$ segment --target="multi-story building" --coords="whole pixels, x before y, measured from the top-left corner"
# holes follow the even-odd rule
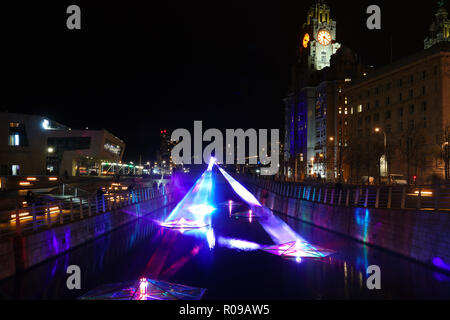
[[[343,89],[349,79],[363,76],[365,71],[357,56],[348,48],[336,42],[336,22],[330,17],[330,7],[321,1],[317,1],[308,11],[307,21],[303,26],[303,36],[299,59],[293,68],[291,90],[285,100],[286,124],[285,123],[284,159],[285,175],[289,178],[297,180],[314,177],[325,177],[330,180],[341,176],[340,147],[345,144],[344,137],[346,131],[342,128],[347,122],[343,119],[348,113],[344,104]]]
[[[450,121],[450,49],[447,14],[446,10],[441,6],[430,29],[430,36],[425,41],[424,50],[374,71],[359,81],[354,82],[344,91],[350,110],[351,146],[346,155],[346,165],[353,181],[358,181],[363,176],[379,177],[381,182],[386,175],[402,174],[412,183],[428,183],[444,178],[444,169],[448,160],[444,161],[442,155],[449,145]]]
[[[74,130],[42,116],[2,112],[0,112],[0,137],[3,142],[0,146],[0,175],[40,175],[51,174],[62,175],[66,173],[70,176],[102,173],[102,162],[121,162],[125,146],[124,142],[106,130]]]

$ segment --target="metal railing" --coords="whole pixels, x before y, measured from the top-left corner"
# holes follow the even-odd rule
[[[280,182],[255,178],[256,177],[244,177],[246,182],[281,196],[332,205],[351,207],[399,209],[441,211],[450,210],[450,186],[444,185],[414,186],[403,186],[399,185],[387,186],[355,185],[321,184],[312,184],[288,182]]]
[[[38,230],[51,228],[52,226],[61,225],[114,210],[167,195],[167,188],[156,189],[152,188],[142,188],[131,191],[122,191],[110,192],[105,194],[85,196],[75,196],[63,198],[40,205],[33,204],[25,206],[17,205],[15,210],[11,211],[3,212],[3,216],[8,217],[0,223],[0,237],[15,235],[21,235],[28,232],[37,232]]]

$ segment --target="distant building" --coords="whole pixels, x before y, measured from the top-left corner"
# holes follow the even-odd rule
[[[72,130],[66,126],[62,125],[43,116],[0,112],[0,141],[4,141],[0,145],[0,175],[63,175],[66,171],[69,176],[95,174],[101,174],[103,162],[120,162],[125,148],[124,142],[106,130]]]
[[[431,25],[429,30],[431,35],[424,40],[424,49],[427,49],[438,43],[445,42],[450,42],[450,21],[448,18],[448,13],[444,6],[444,1],[439,1],[439,8],[435,16],[435,18]]]
[[[449,142],[450,116],[450,43],[443,41],[430,48],[378,69],[360,81],[354,82],[344,91],[350,111],[351,147],[346,156],[346,161],[351,179],[356,182],[363,176],[384,177],[388,174],[403,174],[410,182],[427,183],[444,177],[444,164],[442,160],[442,152]],[[386,136],[386,149],[383,143]]]
[[[160,148],[158,151],[158,160],[160,164],[161,172],[159,173],[166,174],[171,174],[173,169],[174,169],[175,165],[172,160],[171,153],[172,149],[177,143],[176,141],[172,141],[170,132],[166,130],[161,130],[160,133],[161,137]]]

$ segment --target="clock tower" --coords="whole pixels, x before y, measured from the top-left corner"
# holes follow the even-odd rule
[[[314,71],[321,70],[326,67],[330,66],[331,57],[342,46],[336,42],[336,21],[331,18],[329,6],[322,0],[317,0],[315,4],[309,9],[307,16],[307,21],[303,24],[302,43],[301,49],[302,55],[302,62],[307,64],[307,69]]]

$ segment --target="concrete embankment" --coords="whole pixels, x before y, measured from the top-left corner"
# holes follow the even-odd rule
[[[383,209],[338,206],[281,196],[268,191],[268,197],[263,200],[262,193],[263,189],[250,184],[249,189],[270,208],[275,212],[289,216],[325,229],[345,235],[367,244],[373,245],[450,272],[450,212]]]
[[[0,279],[6,278],[15,274],[15,270],[24,270],[65,252],[94,239],[152,212],[175,203],[181,200],[182,194],[174,192],[143,202],[90,217],[85,217],[84,219],[27,235],[4,239],[0,241]]]

